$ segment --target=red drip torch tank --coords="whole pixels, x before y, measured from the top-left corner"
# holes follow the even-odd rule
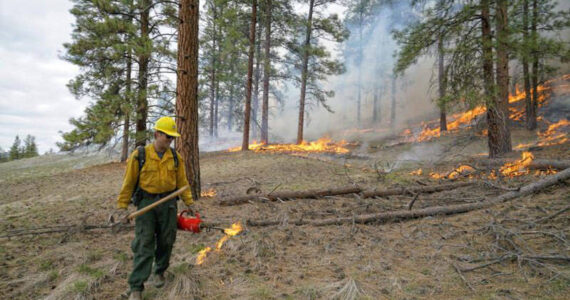
[[[190,231],[195,233],[199,233],[200,231],[200,224],[202,221],[200,218],[199,212],[198,214],[196,211],[195,216],[186,217],[185,214],[189,213],[189,210],[185,210],[181,212],[180,212],[177,219],[177,227],[179,230]]]

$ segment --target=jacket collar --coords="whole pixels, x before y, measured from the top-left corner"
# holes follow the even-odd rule
[[[158,155],[154,147],[154,144],[150,143],[152,144],[147,145],[145,149],[149,155],[149,158],[152,159],[156,160],[161,161],[161,159]],[[169,147],[165,152],[163,156],[162,160],[167,160],[171,158],[173,158],[172,153],[172,152]]]

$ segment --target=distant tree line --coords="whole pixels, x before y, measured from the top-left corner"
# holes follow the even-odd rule
[[[0,162],[3,162],[25,158],[28,158],[38,156],[38,151],[34,136],[29,135],[22,141],[17,134],[13,143],[8,152],[6,152],[0,147]]]

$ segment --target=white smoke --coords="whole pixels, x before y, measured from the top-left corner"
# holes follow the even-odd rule
[[[392,70],[396,59],[394,55],[398,47],[392,36],[392,31],[389,21],[393,10],[386,8],[376,15],[372,30],[369,35],[363,38],[363,56],[362,63],[358,64],[352,59],[344,61],[347,70],[344,74],[328,78],[328,81],[322,83],[325,88],[335,90],[335,96],[326,103],[333,109],[334,113],[329,112],[321,106],[317,105],[313,101],[309,101],[305,122],[304,136],[305,140],[314,140],[325,135],[333,137],[345,138],[340,133],[352,129],[359,128],[364,129],[368,128],[383,129],[390,128],[390,118],[392,83]],[[433,70],[433,58],[428,58],[420,61],[409,69],[403,77],[396,79],[396,129],[408,126],[411,120],[431,118],[436,116],[437,108],[433,101],[434,93],[428,89]],[[298,105],[300,94],[299,88],[290,88],[287,97],[287,102],[280,113],[276,113],[269,119],[270,134],[275,142],[294,142],[297,134],[298,112]],[[373,108],[374,86],[380,87],[379,102],[380,122],[373,122]],[[357,105],[359,72],[361,72],[361,122],[360,127],[357,121]],[[352,30],[349,40],[350,44],[356,44],[359,38],[357,30]]]

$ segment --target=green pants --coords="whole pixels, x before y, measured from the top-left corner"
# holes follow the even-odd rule
[[[177,217],[176,198],[156,207],[150,211],[136,218],[135,229],[135,237],[131,245],[132,250],[134,254],[134,263],[133,270],[129,277],[128,281],[131,291],[142,291],[144,288],[144,283],[150,276],[154,259],[155,263],[154,274],[162,274],[168,268],[174,242],[176,238],[177,222]],[[157,198],[144,198],[138,205],[138,210],[151,204],[157,200]]]

